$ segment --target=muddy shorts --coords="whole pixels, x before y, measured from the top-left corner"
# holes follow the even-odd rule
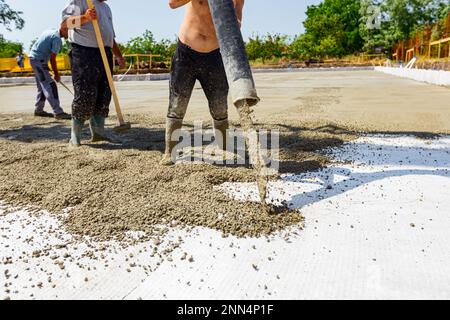
[[[109,114],[109,107],[111,100],[111,92],[99,49],[80,46],[76,44],[72,44],[72,48],[69,55],[70,57],[74,90],[75,96],[72,105],[72,114],[73,118],[82,121],[88,120],[95,115],[99,115],[106,118]],[[105,47],[106,52],[111,70],[113,66],[113,57],[111,48]]]
[[[193,91],[196,80],[199,80],[202,87],[208,100],[210,113],[214,120],[221,121],[228,118],[228,105],[227,101],[229,88],[221,54],[219,49],[209,53],[199,53],[183,43],[179,42],[174,54],[172,61],[171,77],[170,84],[170,95],[169,108],[167,117],[174,119],[183,119],[186,113],[188,104]]]
[[[30,58],[30,62],[35,76],[37,88],[37,94],[35,106],[35,112],[43,112],[46,100],[51,106],[53,110],[54,114],[60,114],[64,112],[60,105],[58,90],[56,83],[52,77],[49,70],[48,61]]]

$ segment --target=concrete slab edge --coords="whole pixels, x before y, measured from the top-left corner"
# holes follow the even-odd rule
[[[396,68],[388,67],[375,67],[376,71],[404,78],[406,78],[421,82],[437,85],[444,86],[450,86],[450,71],[435,70],[415,69]]]

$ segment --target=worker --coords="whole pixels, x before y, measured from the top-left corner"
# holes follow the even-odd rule
[[[226,138],[229,125],[228,120],[228,97],[229,87],[215,29],[207,0],[169,0],[169,5],[173,10],[186,5],[186,13],[179,34],[178,44],[172,60],[169,105],[166,123],[166,144],[165,153],[161,161],[161,165],[174,165],[175,148],[178,139],[173,139],[174,133],[181,128],[196,80],[199,81],[208,100],[210,113],[213,119],[213,124],[216,135],[216,140],[222,148],[226,148]],[[235,10],[241,25],[244,0],[234,0]]]
[[[115,40],[115,34],[111,9],[104,0],[93,0],[94,8],[89,10],[87,0],[70,0],[62,14],[62,26],[69,28],[69,41],[71,45],[70,57],[75,96],[72,105],[72,129],[70,145],[76,147],[81,146],[81,134],[84,122],[89,120],[92,137],[92,142],[109,141],[105,133],[105,120],[108,116],[112,94],[99,48],[92,21],[97,20],[99,25],[110,67],[113,68],[113,53],[116,58],[120,67],[125,68],[125,60],[118,45]]]
[[[61,78],[58,69],[56,59],[62,48],[62,38],[67,38],[67,30],[61,28],[58,30],[51,29],[43,32],[33,45],[29,56],[30,60],[30,63],[34,73],[38,92],[35,107],[34,115],[37,117],[53,117],[59,120],[70,120],[71,118],[70,114],[65,113],[61,106],[56,82],[60,82]],[[53,110],[53,114],[45,111],[44,112],[45,102],[48,101]],[[54,78],[51,76],[49,68],[49,60],[54,74]]]
[[[18,52],[16,57],[16,61],[18,66],[21,70],[22,73],[24,70],[24,63],[25,59],[23,54],[22,52]]]

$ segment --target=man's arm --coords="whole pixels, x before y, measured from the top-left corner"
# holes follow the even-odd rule
[[[171,9],[176,9],[185,5],[190,2],[192,1],[190,0],[169,0],[169,5]]]
[[[58,56],[54,53],[52,53],[51,56],[50,61],[52,69],[54,74],[54,78],[56,82],[60,82],[61,78],[58,70],[56,58]]]
[[[57,65],[57,61],[56,61],[58,53],[61,53],[62,41],[59,36],[58,37],[54,37],[52,40],[51,49],[51,55],[50,59],[51,67],[53,71],[54,75],[54,80],[59,83],[61,79],[59,73]]]
[[[245,0],[232,0],[234,1],[235,9],[237,16],[239,24],[240,25],[242,25],[243,12],[243,8],[245,3]]]
[[[61,24],[61,28],[63,28],[72,29],[81,27],[81,26],[91,22],[96,19],[97,19],[97,14],[95,8],[91,9],[88,9],[83,15],[79,16],[72,16],[64,20]]]
[[[114,55],[117,59],[120,68],[123,69],[126,67],[125,64],[125,60],[121,52],[120,48],[115,40],[114,41],[114,42],[112,50]]]

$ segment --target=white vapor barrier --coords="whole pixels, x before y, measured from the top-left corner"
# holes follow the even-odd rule
[[[435,70],[415,69],[398,68],[386,67],[375,67],[375,70],[381,72],[397,76],[431,84],[443,86],[450,86],[450,71]]]
[[[30,213],[25,209],[9,207],[0,201],[0,299],[89,299],[124,300],[169,299],[181,300],[200,299],[241,299],[245,300],[290,299],[450,299],[450,196],[450,136],[421,139],[411,135],[366,135],[344,145],[324,151],[333,161],[328,167],[318,171],[286,174],[269,183],[268,198],[270,202],[285,201],[291,208],[300,210],[305,218],[305,229],[295,227],[268,237],[250,238],[223,237],[219,231],[198,227],[187,229],[173,227],[157,246],[153,240],[126,246],[117,241],[100,242],[87,238],[80,239],[69,233],[58,216],[46,212]],[[216,188],[238,201],[258,202],[257,183],[239,183],[229,181]]]

